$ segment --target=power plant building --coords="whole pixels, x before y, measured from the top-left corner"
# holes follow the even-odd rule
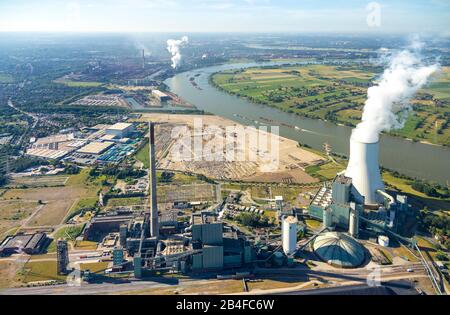
[[[397,199],[385,192],[378,163],[379,151],[379,143],[364,143],[352,136],[350,147],[350,157],[348,166],[346,171],[338,174],[331,185],[325,185],[314,197],[308,209],[308,214],[313,218],[323,221],[325,227],[331,229],[336,228],[348,231],[350,235],[358,238],[361,222],[364,222],[365,226],[377,231],[387,230],[404,236],[411,235],[415,229],[416,220],[413,213],[407,203],[407,197],[398,195]]]

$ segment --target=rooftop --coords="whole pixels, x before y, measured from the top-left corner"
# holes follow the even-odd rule
[[[333,266],[341,268],[355,268],[361,266],[365,259],[365,249],[359,242],[347,234],[335,232],[330,232],[318,236],[314,242],[313,245],[314,252],[324,261]]]
[[[78,150],[79,153],[92,154],[100,154],[109,148],[114,145],[114,143],[105,141],[106,142],[92,142]]]
[[[130,123],[117,123],[107,128],[109,130],[124,130],[132,126],[132,124]]]

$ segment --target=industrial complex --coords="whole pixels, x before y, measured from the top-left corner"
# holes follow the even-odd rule
[[[146,144],[143,134],[148,131],[148,149],[149,163],[146,175],[122,186],[122,193],[143,198],[145,205],[109,207],[88,219],[77,239],[80,243],[97,244],[93,254],[74,258],[67,239],[55,239],[57,275],[71,275],[83,261],[109,261],[101,271],[80,270],[80,276],[88,283],[97,279],[97,273],[142,280],[159,275],[178,273],[186,275],[206,275],[215,279],[244,279],[244,283],[255,276],[274,272],[302,274],[311,260],[320,261],[336,274],[345,274],[346,270],[361,270],[374,263],[387,264],[387,259],[381,250],[399,242],[411,249],[418,249],[413,237],[416,221],[406,196],[387,193],[381,180],[378,162],[378,143],[364,143],[352,138],[350,162],[346,170],[337,174],[333,181],[324,183],[311,198],[309,206],[302,209],[287,206],[283,196],[278,195],[268,201],[270,206],[250,205],[241,202],[245,197],[242,192],[232,191],[222,198],[220,185],[216,185],[209,203],[194,198],[196,194],[169,192],[173,199],[158,200],[159,190],[157,175],[158,159],[164,151],[162,147],[166,142],[165,134],[159,139],[156,135],[156,127],[164,129],[165,125],[157,125],[151,121],[144,129],[142,124],[121,122],[113,125],[100,125],[67,135],[63,134],[35,140],[28,151],[29,155],[38,150],[58,151],[70,148],[61,160],[82,165],[109,165],[113,162],[118,163]],[[0,245],[0,252],[4,257],[16,253],[37,254],[44,253],[50,241],[44,230],[8,236]],[[236,223],[241,217],[262,218],[275,215],[267,228],[246,229]],[[304,224],[310,219],[322,223],[312,230]],[[98,204],[107,204],[107,196],[100,194]],[[75,217],[68,223],[76,224],[79,217]],[[176,190],[181,190],[183,186],[172,186]],[[195,190],[195,184],[187,189]]]
[[[151,122],[143,129],[141,124],[123,122],[112,125],[101,125],[77,132],[34,140],[27,153],[31,155],[38,150],[43,154],[47,151],[65,151],[62,160],[83,165],[101,165],[105,163],[118,162],[144,146],[143,130],[148,131],[148,147],[149,165],[147,175],[122,187],[124,193],[133,196],[147,196],[145,206],[115,207],[89,218],[77,239],[81,242],[98,244],[96,252],[102,251],[100,261],[111,261],[102,272],[112,276],[126,276],[135,279],[145,279],[156,274],[179,273],[188,275],[201,273],[220,279],[252,278],[256,274],[277,268],[295,270],[314,257],[331,268],[346,270],[364,268],[373,261],[385,263],[386,259],[379,249],[372,247],[387,248],[394,242],[400,242],[411,248],[418,247],[411,237],[416,223],[407,198],[401,195],[391,195],[385,191],[378,164],[378,143],[364,143],[352,138],[350,162],[346,170],[337,174],[333,181],[325,183],[311,199],[309,206],[304,209],[297,209],[286,206],[283,196],[275,196],[271,202],[271,210],[260,205],[245,206],[241,202],[242,192],[231,192],[224,198],[220,198],[220,188],[216,187],[214,202],[204,203],[193,198],[195,194],[182,194],[172,200],[158,200],[157,171],[158,156],[164,151],[161,147],[166,141],[164,136],[160,139],[156,137],[156,124]],[[0,252],[4,257],[15,253],[38,254],[44,252],[50,241],[45,232],[16,234],[7,238],[0,244]],[[67,240],[56,239],[57,274],[70,275],[81,261],[73,260]],[[275,213],[272,228],[251,232],[244,230],[234,222],[243,216],[264,217],[268,211]],[[322,226],[308,232],[304,220],[318,220]],[[80,274],[85,281],[90,282],[98,271],[83,270]],[[105,196],[99,195],[99,205],[105,204]],[[99,259],[97,255],[85,259]],[[71,222],[77,222],[75,217]]]

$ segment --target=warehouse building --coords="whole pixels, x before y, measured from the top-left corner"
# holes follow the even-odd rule
[[[135,126],[131,123],[117,123],[105,129],[105,134],[114,136],[117,138],[124,138],[130,136],[135,130]]]
[[[48,239],[45,233],[36,233],[32,234],[9,236],[1,243],[0,248],[0,255],[4,256],[7,255],[11,255],[17,253],[25,253],[31,255],[37,254],[41,253],[43,249],[48,243]]]
[[[77,152],[82,154],[86,154],[99,155],[103,153],[113,146],[114,144],[113,142],[109,142],[105,141],[106,142],[92,142],[79,149]]]

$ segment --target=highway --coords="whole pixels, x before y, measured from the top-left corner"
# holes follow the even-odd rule
[[[103,283],[83,284],[80,286],[59,285],[53,286],[13,288],[0,291],[1,295],[96,295],[133,293],[133,291],[157,289],[173,288],[173,290],[191,287],[197,287],[204,286],[206,289],[209,284],[216,283],[221,280],[211,279],[200,279],[155,278],[146,281],[132,280],[113,280]],[[300,285],[289,288],[278,289],[274,290],[254,290],[248,293],[252,295],[277,294],[303,294],[303,287],[314,282],[334,287],[351,286],[367,286],[367,280],[372,272],[372,269],[342,270],[337,269],[329,270],[311,270],[304,268],[283,268],[281,269],[258,269],[256,273],[256,279],[277,279],[277,277],[294,276],[306,276],[306,279],[316,279],[307,281]],[[409,264],[405,266],[396,266],[380,267],[380,277],[374,280],[385,282],[409,279],[426,278],[427,276],[423,266],[420,264]],[[415,272],[407,272],[408,268],[412,268]]]

